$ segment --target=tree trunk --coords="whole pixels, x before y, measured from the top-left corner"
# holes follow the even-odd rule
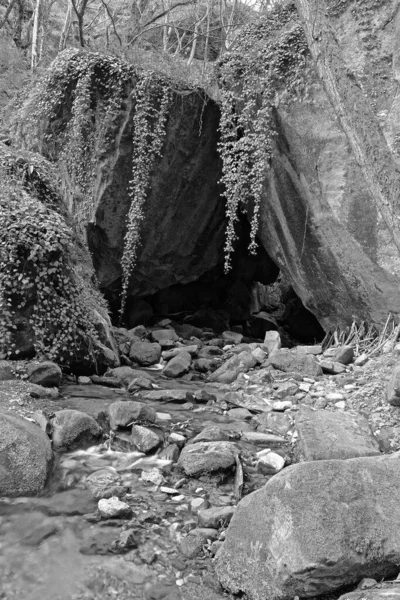
[[[40,18],[41,4],[41,0],[36,0],[32,38],[32,43],[31,66],[31,71],[34,72],[36,68],[38,63],[39,49],[39,32]]]
[[[303,23],[309,47],[316,64],[319,76],[324,86],[327,95],[346,135],[355,157],[361,168],[369,190],[397,248],[400,253],[400,235],[396,214],[399,210],[400,202],[400,170],[391,153],[379,124],[361,85],[357,80],[357,75],[348,68],[329,20],[326,0],[294,0]]]
[[[59,45],[59,50],[60,52],[64,50],[65,49],[70,29],[71,23],[71,5],[69,4],[68,6],[66,15],[63,28],[61,34]]]

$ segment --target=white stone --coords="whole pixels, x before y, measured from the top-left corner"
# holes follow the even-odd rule
[[[285,464],[285,459],[278,454],[270,451],[270,452],[260,455],[257,464],[257,470],[262,473],[266,475],[275,474],[282,470]]]
[[[307,393],[309,392],[312,385],[311,383],[303,382],[299,384],[299,390]]]
[[[272,403],[272,410],[278,412],[283,412],[291,408],[292,408],[292,402],[291,402],[287,400],[282,400],[284,401],[276,401]]]
[[[103,499],[99,500],[98,505],[98,509],[102,517],[107,518],[115,518],[120,517],[127,516],[131,513],[131,509],[129,505],[125,502],[120,501],[115,495],[109,499]]]
[[[191,502],[191,509],[193,512],[197,512],[198,511],[206,508],[206,503],[204,498],[194,498]]]
[[[252,356],[256,359],[259,364],[262,364],[267,357],[267,354],[260,348],[256,348],[251,352]]]
[[[157,412],[156,415],[157,420],[160,421],[170,421],[172,420],[172,416],[171,415],[167,413],[163,413]]]
[[[336,408],[338,408],[340,410],[344,410],[346,408],[346,404],[345,401],[340,401],[335,403]]]
[[[275,331],[267,331],[265,335],[264,344],[267,350],[269,355],[273,353],[275,351],[280,349],[281,347],[281,340],[279,332]]]
[[[181,445],[185,443],[186,439],[184,435],[174,432],[173,432],[169,435],[168,440],[171,443],[176,443],[177,445]]]
[[[369,360],[367,355],[364,353],[363,353],[355,359],[354,364],[356,366],[361,366],[365,365],[368,360]]]
[[[336,392],[331,392],[333,393],[329,393],[326,395],[326,399],[330,401],[337,402],[343,400],[344,400],[344,398],[343,394]]]
[[[160,489],[160,491],[166,494],[171,495],[176,495],[180,493],[174,488],[171,488],[166,486],[161,486]]]

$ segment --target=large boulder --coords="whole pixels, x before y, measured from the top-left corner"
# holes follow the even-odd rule
[[[278,600],[291,600],[294,596],[309,597],[320,595],[357,582],[363,577],[383,578],[397,575],[400,562],[400,531],[397,526],[400,516],[398,497],[400,486],[400,452],[389,456],[371,457],[343,460],[315,461],[291,466],[271,478],[264,487],[244,498],[239,504],[227,532],[226,540],[217,558],[217,574],[222,585],[232,593],[245,593],[248,600],[264,600],[269,597]]]
[[[62,371],[58,365],[49,361],[38,363],[32,363],[28,365],[27,372],[28,378],[31,383],[41,385],[44,387],[59,387],[62,376]]]
[[[46,482],[52,459],[51,443],[48,437],[39,427],[20,417],[1,412],[0,417],[0,496],[14,496],[36,494],[42,490]]]
[[[129,356],[135,362],[142,366],[150,366],[154,364],[159,362],[161,355],[161,347],[158,343],[154,343],[138,341],[134,341],[131,346]]]
[[[211,442],[197,442],[186,446],[182,451],[178,462],[178,466],[183,469],[186,475],[196,477],[208,473],[212,473],[229,469],[235,465],[238,452],[236,445],[232,442],[222,441],[213,441]]]
[[[304,376],[315,377],[322,375],[322,370],[314,356],[307,354],[306,353],[295,349],[291,350],[284,348],[278,349],[273,352],[268,359],[270,364],[277,369],[286,372],[298,372]]]
[[[56,412],[51,422],[52,428],[52,436],[53,448],[56,450],[63,450],[75,448],[95,442],[102,435],[102,430],[94,418],[83,412],[70,409],[67,409]]]

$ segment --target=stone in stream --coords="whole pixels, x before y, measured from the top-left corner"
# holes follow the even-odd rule
[[[98,500],[104,498],[107,493],[107,490],[116,486],[120,486],[121,482],[121,478],[114,470],[108,469],[101,469],[90,474],[86,479],[85,483],[86,487],[90,490],[92,494],[94,499]]]
[[[229,469],[233,467],[236,463],[235,456],[239,453],[235,444],[231,442],[219,442],[200,442],[188,445],[183,449],[178,461],[178,466],[182,468],[186,475],[195,477],[207,473],[212,473]]]
[[[39,363],[30,363],[27,368],[28,380],[32,383],[40,385],[44,387],[59,387],[62,376],[62,371],[58,365],[50,361]]]
[[[345,366],[341,363],[329,360],[324,359],[319,362],[320,367],[321,367],[323,372],[327,374],[336,375],[346,372],[346,370]]]
[[[158,363],[161,357],[161,346],[157,343],[152,343],[145,341],[134,341],[131,346],[129,356],[130,359],[143,366],[150,366],[154,364]]]
[[[205,373],[209,371],[215,371],[220,365],[220,361],[219,363],[216,359],[212,359],[200,358],[193,361],[193,368],[197,371],[201,373]]]
[[[313,356],[294,349],[290,350],[290,349],[285,348],[274,351],[269,357],[269,363],[276,369],[286,372],[297,372],[303,375],[303,376],[314,377],[321,375],[322,373],[321,367]]]
[[[178,460],[180,453],[179,447],[175,444],[169,444],[169,445],[162,449],[158,455],[160,459],[164,460],[168,460],[172,462],[172,463],[176,463]]]
[[[400,488],[400,452],[391,455],[341,460],[316,461],[296,464],[275,475],[260,489],[248,495],[239,503],[226,534],[226,540],[218,555],[216,569],[221,584],[233,594],[244,593],[249,600],[272,598],[279,600],[290,600],[295,596],[303,597],[318,596],[350,584],[356,584],[364,575],[378,579],[397,576],[400,559],[400,529],[396,526],[400,519],[400,506],[397,493]]]
[[[242,441],[250,443],[267,447],[274,447],[281,448],[289,443],[283,437],[272,434],[259,432],[249,431],[247,432],[243,432],[241,439]]]
[[[163,375],[172,378],[180,377],[189,371],[191,363],[191,355],[187,352],[181,352],[171,359],[163,370]]]
[[[148,453],[155,449],[162,443],[162,439],[153,431],[147,428],[137,425],[132,426],[131,438],[132,442],[137,449],[141,452]]]
[[[393,370],[388,381],[386,391],[386,396],[387,400],[391,405],[396,406],[400,406],[400,365],[397,365]]]
[[[51,444],[47,435],[40,427],[21,417],[0,412],[0,496],[14,496],[36,494],[43,489],[51,466],[52,456]]]
[[[185,558],[192,559],[197,557],[203,554],[203,546],[207,543],[203,536],[199,535],[189,535],[189,534],[181,540],[180,545],[180,552]]]
[[[196,355],[198,350],[198,346],[196,345],[183,345],[174,348],[170,350],[162,352],[162,358],[167,361],[173,358],[179,354],[181,352],[187,352],[192,356]]]
[[[150,380],[144,377],[140,376],[138,376],[131,380],[131,381],[128,386],[128,392],[132,393],[132,394],[142,389],[147,390],[152,390],[153,388],[152,384]]]
[[[156,411],[151,407],[144,403],[133,401],[118,401],[108,406],[108,412],[111,430],[115,430],[119,427],[126,427],[136,421],[147,421],[153,424],[156,420]]]
[[[315,410],[302,406],[296,418],[296,425],[299,437],[298,453],[302,460],[306,461],[340,459],[346,459],[379,455],[380,453],[378,441],[374,438],[368,422],[362,415],[348,412],[332,412],[325,410]]]
[[[52,438],[53,448],[57,450],[63,450],[75,448],[84,445],[95,443],[102,434],[102,430],[94,418],[83,412],[66,408],[65,410],[57,411],[51,421],[52,431]]]
[[[129,517],[132,512],[130,506],[126,503],[121,501],[116,497],[112,497],[109,499],[103,499],[99,500],[98,505],[98,510],[102,517],[107,518],[120,518]]]
[[[186,403],[188,400],[187,395],[188,391],[184,389],[167,389],[165,390],[159,389],[151,391],[140,393],[140,398],[145,400],[152,401],[156,402],[165,401],[176,403]]]
[[[292,396],[298,392],[299,386],[296,382],[292,381],[285,381],[287,382],[280,383],[277,388],[274,392],[274,396],[281,399],[285,398],[288,396]]]
[[[257,360],[252,356],[250,352],[244,351],[239,354],[228,359],[225,363],[209,376],[208,380],[212,382],[225,383],[231,383],[235,381],[240,373],[246,373],[257,364]]]

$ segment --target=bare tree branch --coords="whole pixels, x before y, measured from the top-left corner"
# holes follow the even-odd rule
[[[113,17],[105,0],[101,0],[102,3],[111,21],[114,31],[114,32],[118,39],[120,44],[121,47],[122,45],[122,41],[116,29],[115,23]]]

